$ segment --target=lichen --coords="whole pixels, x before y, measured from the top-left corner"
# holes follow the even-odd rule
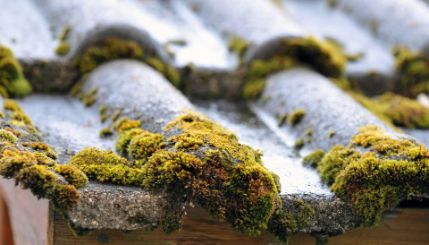
[[[324,151],[320,149],[316,149],[303,158],[303,164],[307,166],[316,167],[317,167],[318,163],[321,161],[325,154],[325,152]]]
[[[362,128],[351,140],[348,146],[342,146],[338,145],[329,150],[318,164],[317,169],[325,183],[329,185],[336,195],[352,204],[354,213],[361,218],[363,224],[368,226],[378,223],[384,211],[392,208],[403,200],[428,194],[429,152],[424,146],[409,139],[397,138],[388,134],[378,127],[370,125]]]
[[[262,60],[255,60],[250,63],[247,69],[247,73],[244,78],[245,82],[243,89],[243,98],[252,99],[258,97],[261,93],[265,86],[265,80],[267,76],[276,72],[294,67],[300,64],[305,64],[309,65],[324,75],[338,78],[343,76],[346,63],[346,57],[341,50],[329,42],[320,40],[312,36],[304,38],[289,38],[285,39],[275,56]]]
[[[30,83],[25,79],[21,65],[19,63],[13,55],[12,51],[5,47],[0,45],[0,86],[1,96],[6,97],[10,96],[15,97],[22,97],[28,95],[32,90]]]
[[[293,110],[292,112],[288,114],[287,121],[289,125],[294,126],[298,124],[304,118],[305,114],[305,110],[300,108]]]

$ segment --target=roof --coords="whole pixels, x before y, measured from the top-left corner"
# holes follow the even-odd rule
[[[123,0],[95,1],[3,0],[0,18],[0,43],[10,48],[23,67],[24,73],[35,93],[17,101],[38,129],[36,133],[29,124],[14,125],[14,112],[4,111],[3,127],[27,132],[35,137],[29,142],[46,142],[58,153],[57,164],[67,163],[83,149],[91,147],[115,151],[123,129],[113,127],[119,116],[125,116],[150,133],[148,137],[162,137],[169,140],[160,148],[185,153],[207,162],[207,148],[220,150],[218,143],[205,138],[201,144],[193,142],[182,152],[170,142],[182,143],[172,136],[184,136],[186,120],[179,117],[189,110],[201,112],[211,118],[208,128],[234,141],[235,137],[210,124],[215,121],[235,133],[242,143],[263,151],[262,161],[266,169],[280,176],[280,201],[269,194],[272,206],[265,223],[240,230],[247,233],[256,233],[264,226],[284,240],[290,233],[301,232],[325,235],[335,235],[366,223],[347,194],[339,195],[322,171],[301,164],[303,157],[314,150],[321,149],[328,153],[337,145],[363,146],[369,154],[376,153],[381,161],[393,159],[397,156],[378,152],[373,141],[365,143],[353,141],[364,125],[372,124],[386,131],[382,137],[413,148],[419,144],[408,133],[424,142],[426,131],[409,129],[400,134],[357,102],[333,81],[342,80],[343,70],[353,86],[369,94],[391,91],[400,92],[400,72],[391,49],[399,45],[424,56],[429,47],[429,6],[422,1],[345,1],[289,0],[279,3],[273,1],[217,0],[149,1]],[[89,173],[89,163],[79,168],[89,177],[90,183],[76,190],[80,196],[78,202],[62,212],[75,230],[108,229],[132,230],[162,226],[167,232],[176,229],[191,202],[197,202],[213,213],[203,194],[198,198],[186,192],[187,198],[179,197],[175,189],[122,185],[132,180],[118,179],[115,172],[103,182],[97,172]],[[346,54],[363,53],[362,57],[344,67],[345,59],[335,47],[322,42],[318,38],[335,40]],[[38,151],[25,144],[30,139],[18,137],[17,146],[20,151]],[[226,219],[236,227],[240,227],[233,211],[226,209]],[[242,95],[243,88],[249,92],[257,100],[245,100]],[[275,67],[256,71],[251,67],[268,64]],[[110,128],[112,137],[100,137],[100,131]],[[71,184],[63,173],[56,184]],[[412,159],[409,163],[426,162],[426,154],[421,160]],[[199,132],[198,137],[189,130],[188,135],[198,138],[208,132]],[[218,161],[241,162],[234,154],[232,159]],[[58,201],[42,192],[41,197],[48,197],[58,206]],[[402,193],[395,201],[407,198],[409,193]],[[122,154],[135,161],[128,149]],[[67,94],[75,84],[74,97]],[[297,110],[305,115],[291,118]],[[14,177],[25,184],[25,179],[12,175],[5,177]],[[288,60],[276,60],[279,56],[292,58]],[[226,155],[237,153],[226,148]],[[191,118],[205,123],[207,119]],[[173,130],[167,127],[172,124],[178,127]],[[401,186],[388,183],[389,188]],[[395,149],[395,155],[404,153]],[[246,148],[238,144],[239,151]],[[356,154],[358,150],[346,148]],[[231,165],[232,170],[241,165]],[[353,160],[345,158],[348,164]]]

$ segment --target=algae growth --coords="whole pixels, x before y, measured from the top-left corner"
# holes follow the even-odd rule
[[[409,139],[397,138],[384,132],[381,128],[370,125],[362,128],[351,140],[348,146],[333,146],[318,163],[311,162],[311,165],[317,165],[317,169],[325,183],[329,185],[336,195],[352,204],[354,213],[360,217],[364,225],[373,225],[379,222],[383,212],[394,207],[402,200],[424,196],[428,193],[429,169],[429,152],[427,148]]]
[[[109,182],[119,184],[140,186],[150,190],[168,190],[173,193],[183,193],[189,201],[198,205],[208,210],[210,214],[222,220],[228,221],[235,228],[242,232],[253,235],[258,234],[267,227],[268,221],[275,209],[279,204],[277,186],[272,174],[262,166],[261,153],[245,145],[239,143],[237,136],[202,115],[192,112],[187,112],[168,123],[163,130],[162,134],[149,132],[139,127],[141,122],[124,117],[116,120],[115,129],[119,135],[116,144],[117,150],[123,157],[112,152],[89,148],[83,150],[69,160],[69,165],[75,166],[87,174],[89,178],[102,182]]]
[[[10,49],[0,45],[0,95],[3,97],[22,97],[28,95],[32,90],[30,83],[25,79],[22,68]]]
[[[48,145],[40,141],[37,130],[33,127],[31,121],[16,102],[11,100],[4,100],[4,107],[5,113],[4,117],[0,119],[0,123],[3,127],[0,131],[0,175],[6,178],[14,178],[16,182],[26,189],[30,189],[35,196],[39,198],[46,198],[52,201],[56,207],[66,210],[77,203],[79,196],[77,189],[86,185],[87,181],[85,174],[75,167],[58,164],[56,160],[57,157],[55,151]]]

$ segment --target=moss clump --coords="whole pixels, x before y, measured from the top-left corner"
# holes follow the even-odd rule
[[[201,115],[193,112],[189,112],[171,121],[163,130],[163,134],[150,133],[140,128],[138,123],[129,123],[134,120],[127,119],[118,121],[121,126],[117,128],[119,135],[116,145],[117,150],[122,154],[128,157],[130,161],[111,152],[89,148],[80,152],[71,159],[69,164],[76,166],[91,178],[104,182],[142,186],[152,190],[168,189],[173,193],[182,193],[190,200],[206,209],[214,216],[228,221],[237,229],[248,234],[258,234],[267,227],[267,223],[279,200],[273,175],[262,166],[260,152],[238,142],[238,138],[232,133]]]
[[[361,94],[353,93],[352,96],[365,107],[388,124],[398,126],[409,128],[420,128],[425,129],[429,128],[429,109],[418,102],[412,99],[396,94],[390,93],[386,93],[377,97],[369,98]]]
[[[352,139],[348,146],[335,146],[328,152],[318,164],[317,168],[324,182],[331,186],[332,190],[341,198],[352,203],[354,211],[361,218],[364,225],[373,225],[379,221],[382,213],[398,204],[402,200],[427,195],[429,183],[429,152],[424,146],[407,139],[399,139],[387,134],[381,129],[375,126],[365,126]]]
[[[420,93],[425,93],[429,92],[429,60],[428,56],[423,53],[413,52],[408,49],[404,47],[399,46],[394,48],[393,53],[394,53],[396,62],[395,65],[400,84],[400,90],[405,92],[406,96],[416,96]]]
[[[55,151],[47,144],[43,142],[39,142],[39,141],[37,142],[26,142],[22,143],[23,146],[28,147],[29,147],[34,150],[37,151],[43,152],[45,155],[52,159],[57,159],[57,155]]]
[[[228,46],[229,51],[233,52],[242,60],[249,46],[249,42],[237,36],[233,36],[229,41]]]
[[[305,144],[305,140],[302,138],[298,138],[295,142],[293,146],[293,147],[295,150],[299,150],[303,148]]]
[[[128,160],[111,151],[97,149],[95,148],[85,148],[79,152],[69,160],[68,164],[76,167],[85,173],[88,178],[103,182],[110,182],[116,184],[142,186],[143,184],[143,170],[139,168],[134,168]]]
[[[83,94],[81,95],[80,99],[83,104],[88,107],[93,105],[96,102],[97,98],[98,89],[94,88],[89,91],[87,92],[89,93]]]
[[[143,51],[137,42],[114,38],[108,38],[100,41],[89,47],[79,56],[74,61],[82,75],[91,71],[101,64],[114,59],[124,58],[141,59],[143,56]]]
[[[1,95],[4,97],[12,96],[13,97],[22,97],[28,95],[33,90],[30,84],[24,77],[21,65],[19,63],[13,55],[12,51],[9,49],[0,45],[0,87]]]
[[[15,144],[17,140],[17,138],[14,134],[9,131],[2,129],[0,129],[0,141],[3,142],[7,142],[11,144]]]
[[[101,138],[105,138],[109,137],[113,135],[113,130],[110,128],[102,128],[104,129],[100,130],[99,134]]]
[[[122,118],[116,121],[114,125],[115,130],[119,131],[117,132],[122,132],[127,130],[135,128],[139,128],[141,126],[141,122],[138,120],[132,120],[126,117],[122,117]]]
[[[97,42],[90,46],[75,58],[74,62],[81,74],[85,74],[91,71],[101,64],[115,59],[126,58],[140,60],[144,62],[164,75],[171,83],[177,87],[180,85],[181,76],[178,70],[172,66],[164,62],[159,58],[152,56],[145,56],[143,50],[139,44],[135,41],[116,38],[108,38]]]
[[[88,180],[86,175],[76,167],[69,165],[56,165],[54,169],[56,173],[57,173],[61,175],[66,179],[68,183],[78,188],[83,187],[87,184]]]
[[[314,208],[302,200],[298,199],[299,200],[289,200],[287,210],[282,208],[277,209],[270,220],[268,229],[274,234],[282,241],[287,243],[290,237],[297,232],[308,225],[310,221],[315,214]]]
[[[317,149],[315,150],[303,158],[303,164],[307,166],[316,167],[317,167],[318,163],[321,161],[325,154],[325,152],[324,151],[320,149]]]
[[[287,121],[289,125],[294,126],[298,124],[304,118],[305,114],[305,110],[303,109],[296,109],[290,113],[287,118]]]
[[[69,43],[65,41],[61,41],[58,45],[55,50],[55,53],[60,56],[64,56],[69,53],[70,49],[70,45]]]
[[[287,120],[288,116],[288,114],[286,113],[282,114],[277,116],[277,122],[279,127],[283,126]]]
[[[4,100],[4,104],[3,106],[5,111],[10,114],[11,118],[11,123],[18,126],[32,126],[32,122],[30,118],[29,118],[18,104],[16,101],[10,99],[6,99]]]
[[[309,37],[305,38],[289,38],[283,41],[282,45],[279,49],[275,56],[265,60],[256,60],[250,63],[245,78],[246,83],[243,89],[243,96],[250,99],[255,98],[260,95],[265,85],[265,80],[267,76],[275,72],[291,68],[299,64],[307,64],[311,66],[316,70],[327,76],[337,78],[343,76],[346,62],[346,57],[339,48],[327,41],[323,41],[313,37]]]

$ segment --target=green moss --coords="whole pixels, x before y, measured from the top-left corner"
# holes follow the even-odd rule
[[[31,120],[24,112],[21,108],[16,101],[10,99],[6,99],[4,100],[4,104],[3,106],[5,111],[9,113],[11,116],[11,123],[18,126],[29,126],[33,125]]]
[[[38,142],[24,142],[22,145],[26,147],[30,147],[32,149],[43,153],[48,157],[55,160],[56,158],[57,160],[57,155],[55,151],[47,144],[46,143],[37,141]]]
[[[405,95],[414,97],[420,93],[425,93],[429,92],[429,60],[428,56],[423,53],[417,52],[413,52],[406,48],[401,46],[398,46],[393,49],[396,61],[395,66],[400,83],[401,87],[401,91],[405,92]]]
[[[353,97],[365,107],[381,119],[391,125],[409,128],[420,128],[425,129],[429,128],[429,109],[416,101],[400,95],[391,93],[386,93],[372,99],[360,94],[353,94]]]
[[[138,128],[141,126],[141,122],[138,120],[132,120],[127,117],[122,117],[122,118],[118,120],[114,123],[114,127],[116,131],[121,132],[129,130],[129,129]]]
[[[103,123],[107,121],[109,117],[108,113],[107,108],[105,105],[101,105],[99,108],[100,121]]]
[[[278,115],[277,118],[277,123],[279,127],[283,126],[286,121],[287,121],[288,115],[287,113],[283,113],[285,114]]]
[[[15,144],[17,140],[17,137],[12,133],[6,130],[2,129],[0,129],[0,141],[3,142],[7,142],[13,144]]]
[[[70,165],[56,165],[54,169],[56,173],[57,173],[64,177],[68,183],[78,188],[86,186],[88,181],[87,177],[84,173],[74,166]]]
[[[122,58],[126,58],[139,59],[143,58],[143,51],[139,45],[139,44],[134,41],[130,41],[121,39],[113,38],[108,38],[100,41],[91,46],[84,50],[82,54],[77,57],[74,61],[76,65],[82,74],[88,73],[103,63],[116,59]]]
[[[317,168],[324,182],[331,186],[332,191],[343,199],[352,203],[354,212],[361,218],[364,225],[372,225],[378,223],[383,212],[388,209],[392,208],[402,200],[428,194],[429,152],[425,147],[407,139],[399,139],[387,134],[381,129],[375,126],[365,126],[352,139],[348,146],[335,146],[328,152],[318,164]]]
[[[249,46],[249,42],[245,40],[238,36],[234,36],[229,40],[228,47],[229,51],[233,52],[242,60]]]
[[[304,118],[305,114],[305,110],[303,109],[296,109],[290,113],[287,118],[287,121],[289,125],[294,126],[298,124]]]
[[[61,41],[58,45],[55,50],[55,53],[60,56],[64,56],[69,53],[70,49],[70,45],[69,43],[65,41]]]
[[[295,234],[297,232],[308,225],[310,221],[315,215],[315,211],[313,207],[308,204],[303,201],[305,200],[296,199],[298,200],[289,200],[288,210],[282,209],[277,209],[273,215],[269,223],[269,230],[274,234],[282,241],[287,243],[291,235]]]
[[[272,176],[277,189],[278,193],[281,193],[281,183],[280,178],[276,173],[272,172],[271,173]]]
[[[84,105],[88,107],[93,105],[96,102],[97,98],[98,89],[94,88],[87,93],[82,95],[82,97],[80,99]]]
[[[282,70],[285,70],[300,64],[305,64],[309,65],[324,75],[338,78],[343,76],[346,63],[346,57],[339,48],[329,42],[320,40],[311,36],[304,38],[291,38],[285,39],[275,56],[265,60],[256,60],[252,61],[247,69],[247,73],[245,77],[245,84],[243,88],[243,98],[253,99],[260,95],[265,85],[265,78],[269,75]]]
[[[144,59],[145,62],[150,66],[164,75],[175,87],[179,87],[180,83],[181,77],[177,69],[172,66],[167,64],[160,59],[155,57],[149,57]]]
[[[10,95],[14,97],[22,97],[28,95],[33,90],[30,84],[25,78],[21,66],[14,56],[10,49],[7,48],[0,45],[0,84],[1,92],[2,96],[6,97]]]
[[[298,138],[295,142],[293,146],[293,147],[295,150],[299,150],[303,148],[305,144],[305,140],[302,138]]]
[[[193,112],[188,112],[168,123],[161,134],[150,133],[138,127],[141,125],[129,119],[119,120],[117,128],[119,135],[116,145],[117,151],[128,157],[130,161],[111,152],[90,148],[81,151],[70,160],[69,164],[76,166],[90,178],[104,182],[142,186],[151,190],[167,189],[174,193],[182,193],[194,203],[199,205],[209,211],[213,216],[229,221],[236,229],[248,234],[258,234],[266,227],[271,214],[279,201],[275,182],[271,173],[265,169],[262,165],[260,152],[238,142],[237,136],[203,116]],[[132,126],[123,127],[124,123]],[[166,139],[163,135],[170,135]]]
[[[113,130],[110,128],[104,128],[100,130],[99,135],[101,138],[105,138],[109,137],[113,135]]]
[[[303,164],[307,166],[316,167],[317,167],[318,163],[321,161],[325,154],[325,152],[324,151],[320,149],[317,149],[315,150],[303,158]]]

